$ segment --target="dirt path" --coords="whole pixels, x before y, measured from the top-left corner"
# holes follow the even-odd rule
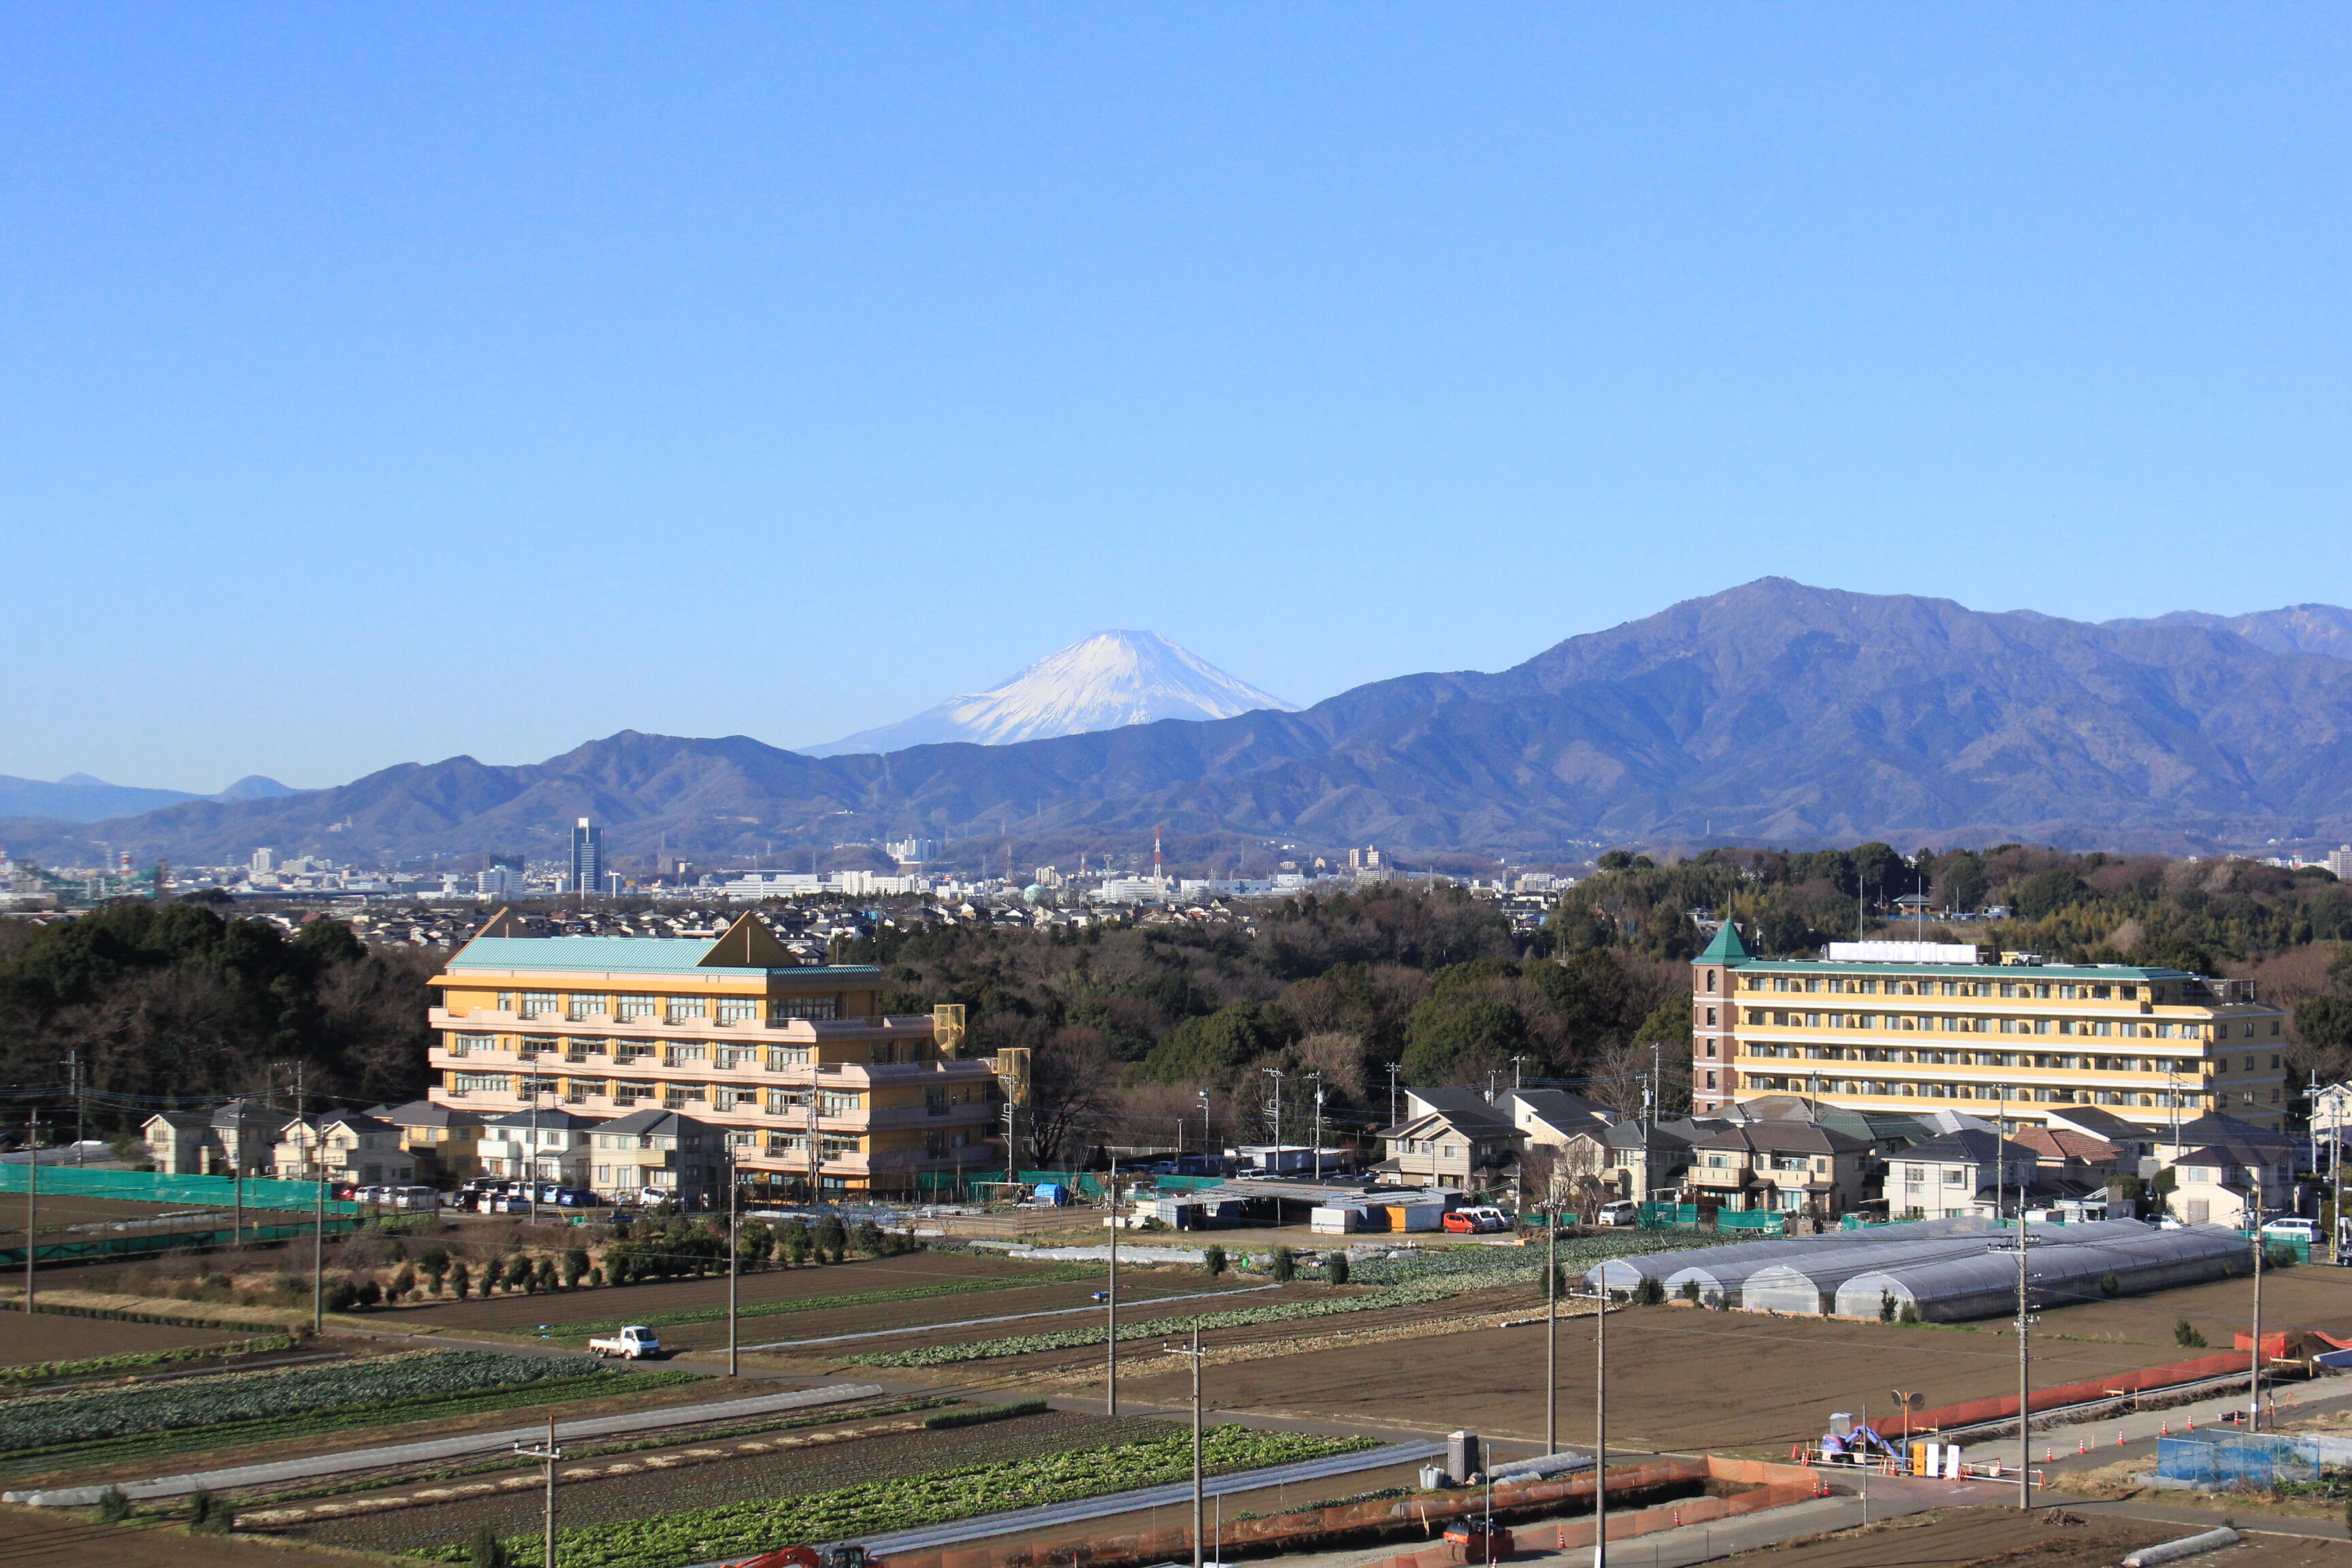
[[[2131,1551],[2193,1532],[2179,1526],[2108,1518],[2085,1520],[2059,1510],[2024,1513],[1999,1509],[1943,1510],[1878,1526],[1720,1559],[1739,1568],[1968,1568],[1998,1561],[2003,1568],[2109,1568]],[[2200,1568],[2338,1568],[2352,1557],[2343,1543],[2265,1537],[2194,1558]]]

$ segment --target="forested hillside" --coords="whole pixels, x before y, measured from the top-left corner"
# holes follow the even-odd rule
[[[289,1084],[291,1065],[300,1063],[309,1090],[349,1104],[413,1097],[424,1090],[428,979],[442,955],[404,947],[371,952],[340,922],[315,920],[291,938],[268,920],[222,917],[199,905],[123,902],[76,920],[40,926],[0,921],[0,1071],[16,1090],[68,1083],[67,1055],[77,1050],[98,1114],[92,1124],[109,1132],[125,1130],[145,1114],[142,1101],[259,1090],[270,1083]]]
[[[1660,1070],[1668,1111],[1687,1099],[1688,962],[1706,940],[1699,921],[1732,917],[1759,951],[1786,957],[1854,935],[1957,942],[2066,961],[2149,963],[2256,980],[2266,998],[2296,1009],[2298,1073],[2352,1074],[2352,889],[2316,868],[2291,872],[2247,861],[2074,855],[2015,846],[1906,856],[1874,843],[1812,854],[1720,848],[1664,867],[1622,852],[1560,899],[1541,932],[1515,936],[1494,904],[1457,889],[1376,888],[1238,910],[1227,922],[1027,930],[899,918],[835,949],[836,960],[884,965],[892,1012],[965,1004],[974,1049],[1026,1047],[1036,1052],[1039,1156],[1048,1159],[1101,1137],[1138,1143],[1198,1142],[1203,1091],[1220,1141],[1268,1136],[1275,1071],[1282,1074],[1286,1136],[1303,1139],[1319,1084],[1328,1131],[1384,1122],[1391,1081],[1415,1085],[1571,1079],[1605,1102],[1638,1106],[1643,1075]],[[130,902],[47,928],[0,922],[0,1056],[13,1086],[62,1083],[67,1052],[80,1050],[91,1087],[130,1119],[144,1097],[215,1095],[263,1088],[277,1064],[301,1062],[312,1088],[348,1104],[409,1097],[425,1088],[426,980],[444,954],[400,946],[370,952],[339,922],[314,920],[290,938],[268,921]],[[1894,900],[1916,890],[1954,918],[1894,919]]]

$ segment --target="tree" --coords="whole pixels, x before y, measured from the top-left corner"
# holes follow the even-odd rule
[[[1213,1278],[1220,1276],[1227,1270],[1228,1259],[1223,1248],[1220,1245],[1212,1244],[1202,1250],[1202,1262],[1204,1271]]]
[[[476,1528],[467,1541],[467,1554],[469,1568],[510,1568],[511,1560],[506,1548],[492,1526],[484,1523]]]
[[[1031,1102],[1021,1121],[1030,1142],[1031,1155],[1042,1167],[1052,1168],[1067,1154],[1075,1133],[1099,1123],[1116,1107],[1118,1068],[1099,1032],[1081,1026],[1055,1030],[1034,1051],[1032,1060]]]

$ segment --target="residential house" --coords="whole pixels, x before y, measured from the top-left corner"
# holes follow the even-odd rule
[[[1382,1184],[1445,1187],[1479,1192],[1507,1182],[1517,1166],[1521,1137],[1510,1120],[1473,1089],[1418,1089],[1407,1090],[1406,1119],[1377,1134],[1383,1142],[1387,1158],[1375,1169]]]
[[[451,1185],[485,1174],[479,1151],[485,1119],[472,1111],[427,1100],[373,1108],[369,1113],[401,1129],[402,1148],[414,1160],[420,1183]]]
[[[684,1206],[700,1206],[724,1182],[725,1152],[720,1129],[667,1109],[650,1108],[596,1125],[592,1131],[591,1184],[595,1193],[625,1198],[646,1189],[658,1190]]]
[[[323,1179],[348,1185],[404,1185],[415,1184],[415,1163],[402,1146],[401,1130],[391,1122],[353,1111],[332,1111],[313,1119],[299,1119],[284,1123],[274,1153],[277,1173],[281,1178],[314,1181]]]
[[[595,1163],[593,1131],[611,1124],[608,1121],[585,1117],[560,1109],[541,1109],[517,1111],[489,1119],[482,1126],[478,1150],[485,1175],[550,1182],[564,1187],[591,1188],[593,1184],[590,1168]]]
[[[1819,1219],[1834,1218],[1864,1203],[1866,1180],[1874,1164],[1868,1142],[1811,1121],[1762,1121],[1727,1125],[1694,1144],[1685,1190],[1692,1203],[1738,1210],[1772,1210],[1810,1214]]]
[[[2201,1116],[2164,1135],[2156,1147],[2159,1187],[2165,1172],[2170,1172],[2172,1190],[2167,1195],[2167,1211],[2184,1222],[2242,1225],[2256,1207],[2267,1216],[2294,1207],[2295,1163],[2299,1139],[2226,1114]]]
[[[1988,1131],[1970,1129],[1948,1132],[1897,1152],[1887,1161],[1885,1199],[1890,1219],[1945,1218],[2010,1212],[2027,1200],[2025,1191],[2038,1171],[2033,1150]]]
[[[160,1112],[145,1121],[142,1129],[150,1159],[161,1173],[268,1175],[272,1167],[272,1150],[286,1116],[255,1100],[237,1098],[226,1101],[211,1112]]]

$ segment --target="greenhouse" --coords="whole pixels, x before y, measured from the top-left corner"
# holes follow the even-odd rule
[[[2071,1300],[2140,1293],[2223,1278],[2250,1267],[2247,1244],[2231,1229],[2213,1225],[2163,1230],[2134,1226],[2135,1235],[2046,1241],[2027,1254],[2028,1283],[2035,1301],[2048,1306]],[[1910,1309],[1923,1321],[1956,1321],[2010,1314],[2015,1310],[2017,1267],[2014,1256],[1988,1247],[1979,1255],[1885,1266],[1852,1276],[1836,1289],[1836,1312],[1842,1316],[1879,1317],[1885,1309]],[[2057,1230],[2092,1232],[2086,1227],[2035,1227],[2045,1237]]]
[[[1970,1216],[1878,1226],[1812,1236],[1716,1246],[1606,1260],[1585,1273],[1585,1288],[1631,1293],[1645,1279],[1655,1279],[1668,1294],[1690,1295],[1706,1304],[1737,1309],[1820,1314],[1823,1299],[1857,1273],[1944,1258],[1974,1257],[1990,1237],[2009,1233],[1985,1218]],[[2062,1236],[2069,1242],[2138,1237],[2150,1233],[2139,1221],[2117,1220],[2067,1226],[2032,1224],[2029,1228],[2037,1236]],[[1775,1270],[1776,1292],[1768,1306],[1751,1295],[1756,1279],[1768,1269]],[[1812,1305],[1801,1305],[1805,1279],[1815,1279]]]

